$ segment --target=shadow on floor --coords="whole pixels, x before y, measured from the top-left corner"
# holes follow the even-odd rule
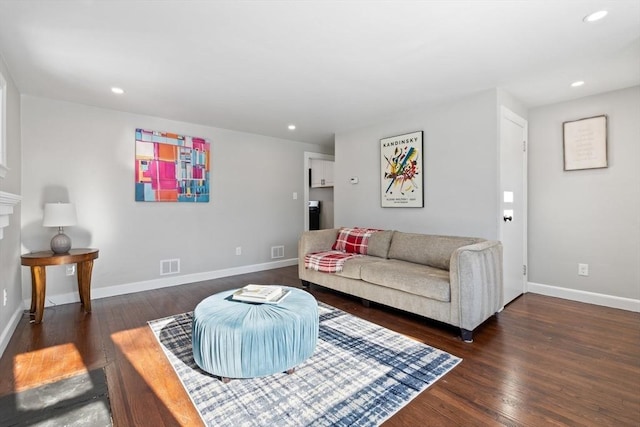
[[[36,426],[40,427],[49,426],[112,426],[110,407],[105,373],[103,369],[95,370],[38,387],[1,397],[0,402],[0,426]]]

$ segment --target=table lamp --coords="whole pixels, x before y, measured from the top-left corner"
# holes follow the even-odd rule
[[[63,254],[68,252],[71,247],[71,240],[64,232],[63,227],[75,225],[77,223],[76,212],[73,204],[69,203],[46,203],[44,208],[43,227],[58,227],[58,233],[51,239],[51,250],[57,254]]]

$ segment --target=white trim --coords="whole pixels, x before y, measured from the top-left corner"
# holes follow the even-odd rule
[[[0,332],[0,358],[6,349],[10,340],[14,333],[23,314],[23,309],[19,305],[9,321],[5,328]]]
[[[188,284],[225,277],[233,276],[295,265],[299,262],[297,258],[290,259],[218,270],[213,271],[161,278],[143,281],[105,287],[91,288],[91,300],[168,287]],[[45,306],[48,307],[52,306],[79,302],[79,296],[76,291],[63,294],[47,295],[45,299]],[[25,308],[30,308],[31,300],[29,299],[23,301]]]
[[[5,205],[12,206],[18,203],[22,198],[22,196],[6,192],[0,191],[0,205]]]
[[[608,307],[636,312],[640,312],[640,300],[584,291],[530,282],[528,282],[528,292],[549,296]]]
[[[0,178],[4,178],[9,169],[8,170],[7,149],[7,119],[6,121],[7,113],[7,83],[1,71],[0,74]]]
[[[13,212],[13,208],[22,198],[22,196],[6,192],[0,191],[0,241],[3,237],[3,228],[9,226],[9,217]]]

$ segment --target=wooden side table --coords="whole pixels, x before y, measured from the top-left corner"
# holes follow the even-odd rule
[[[44,251],[25,254],[21,256],[21,264],[24,266],[29,266],[31,270],[32,286],[32,295],[30,312],[35,316],[35,323],[41,323],[43,317],[44,305],[46,290],[46,266],[55,265],[72,264],[77,263],[77,273],[78,289],[81,303],[87,313],[91,312],[91,302],[90,291],[93,262],[98,256],[98,249],[84,248],[86,249],[71,249],[67,254],[56,254],[51,251]]]

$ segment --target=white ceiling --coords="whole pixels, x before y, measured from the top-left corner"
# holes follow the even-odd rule
[[[0,0],[0,51],[21,93],[312,143],[332,144],[334,133],[362,126],[406,110],[426,108],[491,88],[502,87],[530,108],[640,84],[640,0],[593,0],[305,1],[238,1]],[[583,16],[603,8],[610,12],[604,20],[589,24],[582,23]],[[127,91],[122,97],[110,93],[113,85]],[[574,89],[569,86],[574,80],[585,80],[584,86]],[[296,131],[286,130],[289,123],[296,123]]]

